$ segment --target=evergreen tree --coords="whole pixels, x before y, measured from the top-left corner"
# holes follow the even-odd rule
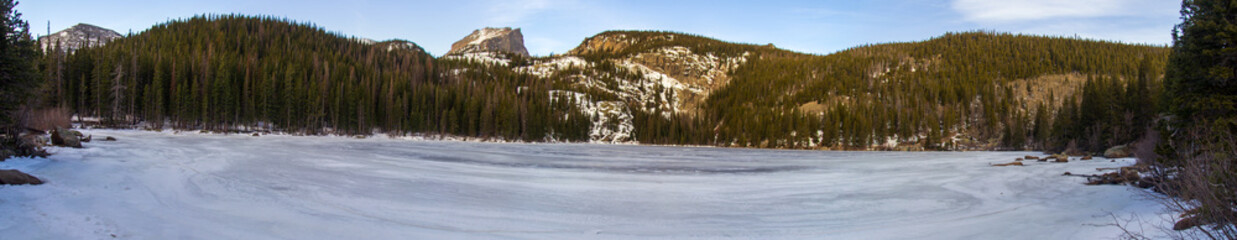
[[[1172,210],[1183,212],[1182,219],[1174,228],[1193,228],[1214,239],[1237,239],[1237,170],[1237,84],[1237,33],[1237,1],[1225,0],[1185,0],[1182,4],[1182,22],[1174,30],[1174,43],[1167,67],[1165,79],[1166,95],[1170,104],[1169,111],[1174,117],[1170,128],[1161,128],[1162,132],[1173,129],[1170,140],[1157,147],[1156,156],[1138,156],[1142,158],[1161,157],[1157,159],[1139,159],[1145,163],[1159,164],[1165,169],[1172,169],[1161,173],[1169,194],[1180,198],[1167,204]]]
[[[1231,37],[1237,35],[1237,28],[1233,28],[1232,18],[1237,15],[1237,3],[1225,0],[1187,0],[1183,2],[1182,16],[1183,22],[1174,29],[1174,43],[1166,72],[1166,79],[1167,92],[1173,96],[1172,112],[1187,122],[1191,122],[1198,118],[1216,119],[1232,117],[1237,109],[1237,60],[1237,47],[1237,38]]]
[[[18,134],[24,131],[26,110],[21,107],[29,107],[32,92],[41,84],[42,80],[36,66],[38,62],[40,55],[28,29],[28,23],[21,19],[22,14],[13,9],[19,4],[14,0],[0,0],[0,57],[0,160],[7,158],[11,154],[19,156],[26,156],[38,153],[33,149],[18,146]]]

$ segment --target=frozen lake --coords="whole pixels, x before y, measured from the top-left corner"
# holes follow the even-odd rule
[[[1162,207],[1138,189],[1125,186],[1084,186],[1082,178],[1060,176],[1066,170],[1077,174],[1097,173],[1096,168],[1127,166],[1133,159],[1078,161],[1067,163],[1028,162],[1026,167],[989,167],[989,163],[1009,162],[1030,152],[840,152],[569,144],[509,144],[317,137],[178,134],[134,131],[86,130],[86,135],[118,137],[118,142],[88,142],[85,149],[54,148],[50,159],[12,159],[0,163],[0,169],[19,169],[44,179],[48,184],[37,186],[0,186],[0,235],[7,239],[616,239],[1110,239],[1120,236],[1114,217],[1143,219],[1147,232],[1164,225]]]

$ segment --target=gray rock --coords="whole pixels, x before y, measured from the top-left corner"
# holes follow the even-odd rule
[[[62,128],[59,128],[52,132],[51,140],[53,145],[77,148],[82,148],[79,136],[81,133],[79,132]]]
[[[17,170],[0,170],[0,185],[17,185],[30,184],[35,185],[42,184],[43,181],[35,177]]]
[[[1104,153],[1104,158],[1121,158],[1130,157],[1131,153],[1131,149],[1125,145],[1118,145],[1107,149]]]
[[[27,147],[38,148],[48,146],[50,140],[47,135],[39,134],[28,134],[20,137],[20,145]]]
[[[479,29],[462,39],[454,43],[446,55],[455,55],[467,53],[492,52],[503,52],[515,54],[526,57],[530,55],[524,45],[522,33],[519,28],[513,29],[509,27],[501,28],[488,28]]]

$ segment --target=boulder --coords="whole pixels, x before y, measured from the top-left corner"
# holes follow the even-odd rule
[[[79,138],[80,132],[69,130],[63,128],[59,128],[52,132],[51,139],[53,145],[77,148],[82,148],[82,146]]]
[[[1024,159],[1031,160],[1039,160],[1040,158],[1036,156],[1032,156],[1028,155],[1024,157]]]
[[[1118,145],[1105,150],[1104,157],[1109,158],[1123,158],[1131,156],[1131,150],[1128,146],[1124,145]]]
[[[80,142],[90,142],[92,139],[93,135],[90,135],[80,139]]]
[[[260,135],[259,133],[254,133],[250,136],[257,137],[261,136]]]
[[[1180,231],[1189,229],[1194,227],[1203,225],[1199,218],[1195,216],[1187,217],[1180,220],[1173,225],[1173,230]]]
[[[29,184],[36,185],[44,183],[39,179],[28,174],[21,172],[17,170],[0,170],[0,185],[18,185]]]
[[[102,141],[117,141],[117,139],[113,137],[109,136],[108,136]]]
[[[20,137],[20,144],[23,146],[33,147],[36,148],[48,146],[50,140],[47,135],[37,134],[28,134]]]
[[[1091,160],[1094,158],[1091,156],[1084,156],[1079,159],[1081,160]]]

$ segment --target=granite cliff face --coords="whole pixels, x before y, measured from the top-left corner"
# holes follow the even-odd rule
[[[47,36],[43,36],[38,39],[40,48],[46,51],[52,51],[55,47],[58,42],[62,50],[68,52],[72,52],[80,48],[101,46],[124,36],[112,30],[84,23],[80,23],[72,27],[60,31]]]
[[[523,37],[519,28],[513,29],[509,27],[501,28],[487,28],[479,29],[462,39],[452,44],[451,50],[446,53],[446,55],[461,55],[471,53],[483,53],[502,52],[514,54],[526,57],[530,55],[524,45]]]

